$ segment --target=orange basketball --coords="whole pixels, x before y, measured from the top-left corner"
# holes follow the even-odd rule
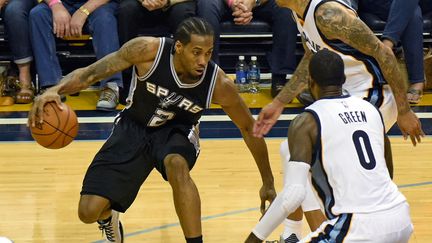
[[[42,124],[36,123],[35,127],[30,127],[32,137],[42,146],[46,148],[53,149],[57,149],[62,148],[66,146],[71,143],[76,136],[79,128],[77,117],[75,113],[69,106],[62,102],[63,110],[60,110],[55,102],[50,102],[45,104],[44,109],[44,121]]]

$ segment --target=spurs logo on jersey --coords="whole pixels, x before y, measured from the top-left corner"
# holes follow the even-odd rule
[[[364,54],[350,46],[339,40],[329,40],[321,32],[316,25],[315,17],[315,13],[319,6],[329,1],[337,2],[349,9],[355,12],[346,1],[342,0],[311,0],[306,10],[303,19],[295,14],[293,14],[297,24],[298,29],[308,48],[314,53],[325,48],[333,51],[339,54],[344,61],[346,81],[343,87],[346,90],[352,95],[363,97],[372,102],[373,101],[378,108],[382,102],[382,85],[386,84],[380,68],[376,60],[372,57]],[[371,95],[380,96],[372,98]]]
[[[171,92],[167,89],[165,88],[149,82],[146,83],[147,91],[149,92],[156,96],[160,99],[159,103],[159,107],[164,108],[168,108],[169,106],[178,104],[177,106],[182,109],[186,110],[193,113],[196,113],[204,109],[200,106],[195,104],[190,100],[186,98],[181,95],[179,95],[175,92]]]
[[[210,106],[216,80],[218,66],[212,62],[208,64],[200,80],[195,83],[183,83],[176,74],[173,62],[173,56],[172,52],[173,44],[173,40],[166,38],[161,38],[159,48],[154,62],[149,71],[144,76],[138,76],[134,68],[130,91],[128,99],[128,104],[124,112],[148,127],[157,127],[175,122],[177,124],[196,125],[198,122],[204,109]]]

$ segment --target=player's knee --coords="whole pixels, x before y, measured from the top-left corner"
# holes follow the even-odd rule
[[[93,196],[89,195],[83,195],[80,200],[78,211],[78,215],[81,221],[88,224],[96,222],[99,218],[103,210],[103,209],[107,207],[107,206],[102,198],[102,200],[95,200],[100,198],[98,198],[94,199]]]
[[[290,154],[288,145],[288,141],[286,138],[282,143],[281,141],[280,148],[280,153],[281,159],[283,163],[286,162],[288,162],[290,159]]]
[[[175,184],[180,184],[190,179],[188,163],[187,162],[181,155],[174,154],[166,157],[164,161],[165,169],[167,176],[168,180],[172,185]]]
[[[90,224],[95,222],[99,219],[99,215],[100,215],[99,211],[96,207],[86,204],[88,205],[84,205],[80,204],[79,207],[78,211],[78,215],[80,219],[83,223]]]

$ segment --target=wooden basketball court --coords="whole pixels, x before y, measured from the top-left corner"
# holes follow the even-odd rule
[[[74,141],[70,146],[60,150],[49,150],[41,147],[33,142],[5,142],[0,144],[0,236],[7,236],[17,243],[26,242],[53,242],[57,243],[80,242],[101,242],[102,236],[96,224],[86,225],[80,222],[77,215],[77,207],[83,176],[91,159],[101,145],[102,141]],[[205,242],[243,242],[259,218],[259,198],[260,178],[252,157],[241,139],[222,140],[216,139],[202,140],[202,152],[192,174],[200,192],[202,204],[203,232]],[[408,141],[404,141],[399,137],[392,137],[395,168],[395,181],[410,203],[415,232],[410,242],[426,243],[432,240],[431,224],[432,220],[432,140],[427,138],[417,147],[412,147]],[[184,242],[183,235],[176,216],[172,200],[171,190],[168,183],[164,182],[158,172],[154,171],[142,187],[139,195],[127,213],[121,216],[125,229],[126,237],[125,242],[161,242],[165,243]],[[281,189],[282,178],[278,150],[281,139],[267,139],[277,191]],[[269,240],[277,240],[282,227],[273,233]],[[304,230],[306,234],[307,227],[305,223]]]

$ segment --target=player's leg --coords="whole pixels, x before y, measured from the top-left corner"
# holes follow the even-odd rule
[[[173,196],[175,207],[185,238],[188,243],[198,243],[202,242],[201,218],[201,208],[198,190],[190,175],[190,171],[193,167],[199,153],[199,137],[195,130],[188,127],[167,128],[153,135],[154,139],[152,153],[156,160],[156,168],[170,184],[173,192]]]
[[[83,183],[79,205],[78,212],[80,219],[85,223],[92,223],[97,222],[100,229],[104,231],[106,238],[109,242],[123,242],[123,233],[121,224],[119,220],[119,212],[125,212],[133,202],[142,184],[154,167],[153,163],[149,162],[148,156],[141,151],[145,148],[147,135],[144,129],[140,125],[126,117],[117,120],[111,135],[94,158],[86,173]]]
[[[196,238],[202,236],[201,223],[201,210],[199,194],[194,182],[190,176],[188,164],[184,157],[178,154],[170,154],[165,158],[164,162],[167,178],[172,188],[174,201],[176,212],[179,218],[182,229],[186,238]]]

